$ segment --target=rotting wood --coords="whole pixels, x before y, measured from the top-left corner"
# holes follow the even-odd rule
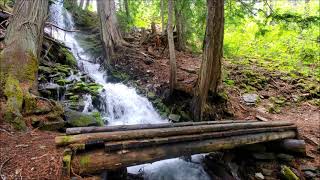
[[[179,156],[185,155],[189,155],[199,153],[206,153],[218,150],[229,149],[243,145],[252,144],[263,142],[276,140],[288,138],[294,138],[296,135],[296,131],[286,131],[284,132],[271,132],[238,136],[234,137],[222,138],[208,140],[179,143],[172,144],[146,148],[140,149],[135,149],[127,151],[116,151],[112,153],[107,153],[102,150],[97,150],[89,152],[74,155],[71,164],[71,166],[74,172],[81,175],[86,174],[96,173],[100,172],[104,170],[111,170],[129,166],[136,165]]]
[[[225,120],[223,121],[212,121],[192,122],[171,123],[153,124],[147,124],[127,125],[106,126],[104,127],[87,127],[67,128],[66,130],[66,134],[69,135],[82,134],[87,133],[102,132],[123,131],[134,130],[143,129],[164,128],[174,127],[191,126],[206,125],[217,124],[238,123],[242,123],[259,122],[255,120],[244,121],[240,120]]]
[[[265,128],[249,129],[230,131],[217,132],[192,135],[188,135],[176,136],[161,138],[154,138],[138,140],[121,141],[113,142],[106,142],[105,144],[105,148],[106,152],[108,152],[118,150],[126,150],[134,148],[138,148],[168,144],[183,142],[194,141],[198,141],[216,138],[228,137],[233,136],[243,135],[256,133],[271,132],[281,132],[291,130],[295,130],[297,127],[294,125],[290,126]]]
[[[144,138],[165,137],[177,135],[183,135],[203,133],[217,131],[215,132],[230,130],[246,129],[264,127],[274,127],[294,125],[290,122],[280,121],[277,122],[257,122],[247,123],[225,124],[203,125],[198,126],[176,127],[172,128],[144,129],[128,131],[104,132],[73,135],[65,136],[56,136],[55,141],[56,145],[61,146],[76,143],[84,143],[92,141],[112,141],[121,140],[140,139]]]

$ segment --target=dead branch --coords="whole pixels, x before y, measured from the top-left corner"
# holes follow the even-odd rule
[[[69,47],[68,47],[61,42],[58,41],[46,35],[44,35],[44,38],[53,42],[59,45],[60,46],[64,47],[70,50],[72,49]]]
[[[81,30],[68,30],[58,26],[50,22],[46,22],[45,25],[48,26],[52,26],[64,31],[69,32],[78,32]]]
[[[15,158],[15,155],[14,155],[10,157],[1,164],[0,169],[0,176],[2,180],[5,180],[6,178],[3,174],[2,176],[1,170],[2,172],[2,169],[6,163],[10,161],[14,156]]]

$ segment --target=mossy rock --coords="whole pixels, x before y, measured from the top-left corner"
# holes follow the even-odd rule
[[[65,111],[65,115],[67,122],[67,124],[72,127],[78,127],[95,126],[101,126],[104,124],[100,115],[98,117],[97,113],[91,114],[87,114],[80,112],[71,110],[67,110]]]
[[[68,65],[72,67],[76,67],[77,63],[77,62],[74,56],[69,50],[65,48],[61,48],[60,51],[60,53],[62,53],[64,57],[64,62],[63,60],[62,64]]]
[[[128,74],[122,72],[116,71],[112,71],[111,76],[115,79],[119,81],[128,81],[130,77]]]

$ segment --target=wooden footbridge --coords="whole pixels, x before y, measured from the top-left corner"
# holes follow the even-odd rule
[[[273,122],[249,121],[230,121],[185,122],[181,123],[149,124],[97,127],[70,128],[66,130],[66,135],[56,137],[55,141],[57,146],[66,146],[64,157],[64,169],[67,175],[70,173],[70,169],[77,174],[90,174],[99,172],[103,170],[113,170],[129,166],[151,162],[164,159],[201,153],[208,153],[214,151],[234,148],[240,146],[270,141],[280,140],[290,138],[296,138],[297,134],[297,128],[293,123],[281,121]]]

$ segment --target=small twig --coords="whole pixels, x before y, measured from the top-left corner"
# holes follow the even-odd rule
[[[10,157],[1,164],[0,169],[0,176],[2,180],[5,180],[6,179],[4,175],[2,175],[1,171],[2,173],[2,169],[6,163],[12,159],[15,155],[14,153],[14,155]]]

